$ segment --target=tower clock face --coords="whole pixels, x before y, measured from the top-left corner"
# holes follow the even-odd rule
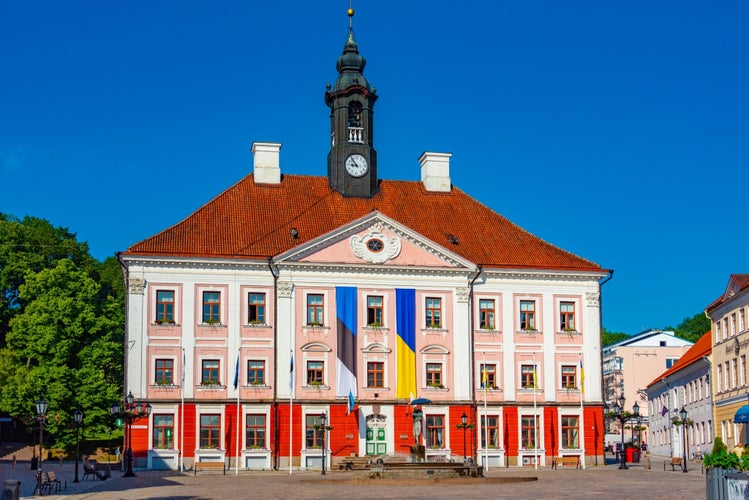
[[[362,177],[367,173],[368,169],[368,164],[366,158],[360,154],[352,154],[346,158],[345,162],[345,166],[346,170],[351,176],[356,177]]]

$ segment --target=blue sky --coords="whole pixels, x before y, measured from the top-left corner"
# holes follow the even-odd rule
[[[646,328],[673,325],[701,311],[722,292],[731,273],[749,272],[746,189],[749,184],[749,34],[747,1],[533,1],[355,0],[354,34],[368,63],[364,73],[380,95],[374,114],[380,178],[419,180],[418,158],[423,151],[452,152],[452,183],[539,237],[616,271],[603,290],[605,328],[634,334]],[[74,231],[100,260],[179,221],[250,172],[252,141],[282,142],[282,172],[325,176],[328,145],[328,112],[323,99],[325,83],[336,81],[335,63],[348,33],[347,0],[265,2],[9,1],[0,10],[0,212],[44,218]]]

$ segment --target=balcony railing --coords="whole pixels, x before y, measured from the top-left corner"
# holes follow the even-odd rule
[[[364,129],[361,127],[348,127],[348,142],[353,143],[364,143]]]

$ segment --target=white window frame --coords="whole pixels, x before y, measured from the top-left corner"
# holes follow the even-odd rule
[[[359,384],[362,389],[372,392],[383,392],[390,391],[389,378],[389,356],[392,351],[383,345],[378,343],[374,343],[362,350],[363,356],[362,365],[362,369],[365,377],[362,384]],[[367,365],[368,362],[382,362],[384,371],[383,378],[384,387],[370,387],[366,385],[367,383],[366,377],[368,376]]]

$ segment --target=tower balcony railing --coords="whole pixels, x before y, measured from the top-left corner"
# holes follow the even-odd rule
[[[364,143],[364,129],[361,127],[348,127],[348,142],[353,143]]]

